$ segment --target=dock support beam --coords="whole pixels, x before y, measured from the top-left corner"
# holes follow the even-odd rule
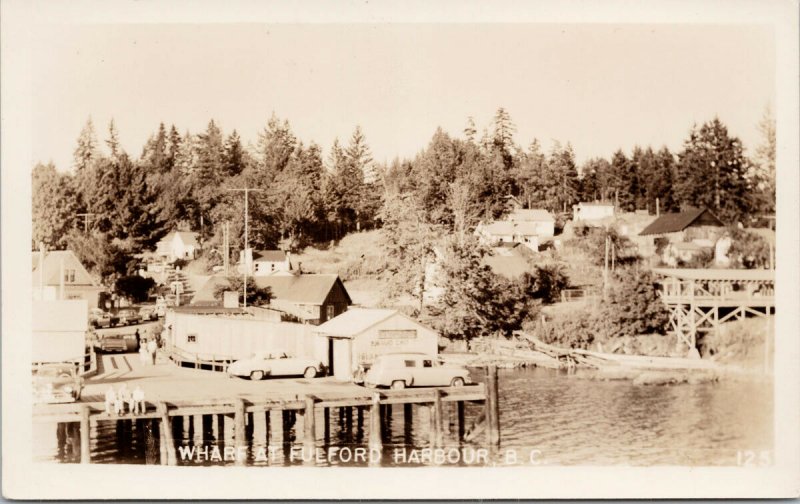
[[[235,458],[235,465],[244,465],[245,461],[244,458],[239,456],[239,451],[246,447],[245,430],[245,407],[244,400],[240,398],[236,398],[234,405],[234,420],[235,426],[234,437],[237,454]]]
[[[158,402],[157,408],[161,416],[159,429],[161,433],[160,438],[163,442],[162,450],[162,459],[166,461],[166,465],[176,465],[177,461],[173,436],[173,432],[170,418],[168,414],[168,409],[166,403],[162,402]]]
[[[372,397],[372,402],[369,413],[369,449],[382,450],[382,445],[381,418],[380,395],[379,393],[374,393]]]
[[[304,460],[309,460],[312,466],[313,464],[316,446],[316,435],[315,412],[315,397],[308,394],[305,398],[305,406],[303,418],[304,422],[304,435],[303,439],[304,445],[304,449],[307,454]]]
[[[465,403],[462,401],[458,401],[456,404],[457,413],[456,418],[457,425],[456,429],[458,442],[464,440],[465,430]]]
[[[493,365],[487,367],[486,376],[486,395],[485,406],[486,410],[487,442],[491,447],[498,447],[500,443],[499,408],[498,399],[498,384],[497,367]]]
[[[434,400],[432,409],[433,425],[434,432],[433,433],[433,444],[435,447],[439,447],[443,446],[444,436],[444,416],[442,398],[442,393],[441,389],[434,389]]]
[[[86,464],[90,463],[90,423],[89,419],[90,411],[88,405],[82,405],[81,409],[80,432],[80,443],[81,463]]]

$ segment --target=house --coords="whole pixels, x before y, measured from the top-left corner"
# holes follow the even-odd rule
[[[70,249],[60,251],[32,251],[32,287],[33,299],[40,300],[85,300],[87,304],[87,310],[98,306],[99,294],[105,289],[97,284],[77,257]]]
[[[194,259],[197,253],[201,248],[198,241],[198,233],[194,232],[180,231],[172,231],[159,241],[156,248],[156,255],[165,258],[171,262],[180,259]]]
[[[243,274],[246,264],[248,274],[254,276],[265,276],[275,274],[286,274],[291,272],[290,253],[280,250],[266,250],[254,251],[248,248],[246,260],[244,251],[240,252],[238,271]]]
[[[539,226],[536,222],[520,221],[510,221],[503,220],[491,222],[487,224],[481,223],[476,227],[475,232],[481,242],[490,246],[494,246],[505,243],[521,243],[526,245],[535,251],[538,251],[539,239]]]
[[[332,374],[340,381],[350,381],[359,367],[368,368],[378,356],[386,353],[417,352],[433,355],[438,353],[438,333],[396,310],[390,309],[376,309],[354,308],[326,322],[315,329],[315,333],[328,339],[328,359]]]
[[[33,313],[32,324],[32,363],[59,363],[72,362],[79,364],[83,362],[86,351],[86,334],[89,329],[87,313],[89,309],[89,305],[86,299],[50,300],[40,300],[33,300],[32,309]]]
[[[304,323],[318,325],[346,311],[353,302],[337,274],[294,274],[290,275],[253,276],[257,288],[270,288],[273,297],[269,304],[270,308],[277,310],[296,318]],[[213,276],[196,292],[191,302],[192,305],[220,305],[221,301],[215,298],[214,294],[218,287],[228,285],[227,277]]]
[[[715,243],[722,233],[723,224],[708,208],[687,210],[683,212],[662,214],[640,232],[639,236],[644,237],[648,240],[647,248],[654,250],[656,254],[660,254],[664,263],[670,265],[676,265],[680,262],[687,262],[706,249],[714,251]]]
[[[611,202],[581,202],[573,206],[573,222],[582,222],[589,225],[597,225],[614,219],[615,213],[615,205]]]
[[[507,216],[506,220],[514,222],[527,222],[534,223],[538,238],[550,237],[554,237],[555,219],[551,213],[543,209],[515,209]]]

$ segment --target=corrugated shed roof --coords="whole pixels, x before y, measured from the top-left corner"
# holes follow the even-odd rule
[[[707,209],[694,209],[683,212],[663,214],[643,229],[640,235],[651,235],[672,233],[682,231],[688,227],[705,214],[713,220],[719,226],[723,226],[723,223]]]
[[[256,261],[260,260],[272,262],[281,262],[286,260],[286,252],[281,250],[261,250],[259,251],[254,251],[253,256],[253,260]]]
[[[396,310],[390,309],[378,309],[352,308],[317,327],[315,332],[331,336],[352,337],[361,333],[374,325],[400,313]]]
[[[542,209],[516,209],[510,213],[508,219],[514,221],[550,222],[554,222],[554,218],[552,214],[546,210]]]

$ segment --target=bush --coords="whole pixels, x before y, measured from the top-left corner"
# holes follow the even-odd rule
[[[155,281],[151,278],[145,278],[137,275],[119,277],[115,283],[115,292],[131,301],[138,303],[146,301],[150,291],[155,285]]]

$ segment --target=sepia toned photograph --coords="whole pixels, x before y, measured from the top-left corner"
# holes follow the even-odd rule
[[[195,18],[202,9],[140,19],[135,2],[119,2],[121,20],[111,21],[111,5],[87,2],[89,16],[68,20],[69,6],[40,2],[48,16],[24,36],[23,89],[21,159],[3,162],[3,199],[16,205],[12,256],[4,204],[3,271],[22,277],[25,311],[10,312],[3,280],[4,446],[11,407],[29,436],[20,452],[4,450],[4,466],[20,458],[41,474],[102,480],[93,490],[76,483],[43,491],[34,480],[4,479],[5,497],[232,498],[444,497],[449,494],[423,491],[441,470],[448,481],[483,479],[484,491],[464,496],[661,497],[645,488],[572,494],[567,486],[536,494],[526,478],[612,471],[720,470],[755,478],[767,473],[784,479],[770,488],[727,486],[675,489],[671,496],[797,496],[797,325],[797,241],[797,174],[797,76],[781,81],[782,68],[798,51],[781,38],[796,31],[797,3],[768,2],[752,22],[715,22],[712,9],[695,21],[607,19],[618,11],[595,2],[604,19],[535,19],[536,3],[517,5],[522,19],[403,18],[395,23],[380,16],[327,20],[326,15],[279,15],[253,5],[253,19]],[[240,484],[201,495],[202,485],[238,478],[292,478],[276,495],[263,483],[239,495]],[[116,486],[116,494],[95,493],[118,476],[153,483],[168,474],[195,482],[169,484],[164,490]],[[310,474],[320,474],[319,488],[375,474],[382,486],[320,495]],[[482,474],[515,481],[520,489],[496,488]],[[8,355],[14,355],[14,385],[9,385]],[[28,329],[8,331],[12,316]],[[773,19],[788,6],[795,19]],[[732,12],[747,19],[743,2]]]

